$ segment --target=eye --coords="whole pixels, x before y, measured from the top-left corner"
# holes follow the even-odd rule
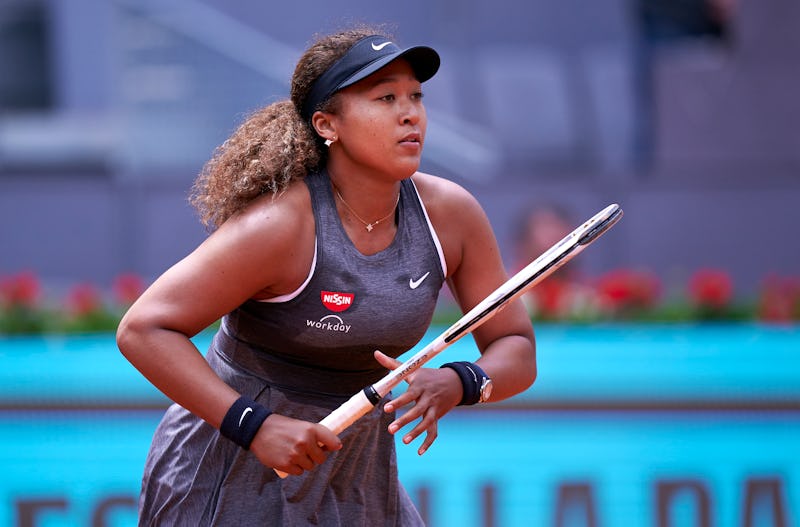
[[[380,96],[380,100],[387,102],[391,102],[395,100],[395,95],[393,94],[388,94],[381,97]]]
[[[419,91],[412,94],[412,99],[415,100],[419,101],[423,99],[424,97],[424,93],[421,91]]]

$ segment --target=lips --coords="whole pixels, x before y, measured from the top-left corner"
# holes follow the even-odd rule
[[[421,139],[421,134],[417,132],[413,132],[403,137],[400,141],[402,143],[420,143]]]

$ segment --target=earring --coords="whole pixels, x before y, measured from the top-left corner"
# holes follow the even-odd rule
[[[336,137],[332,138],[334,139],[326,139],[324,142],[325,146],[330,147],[331,144],[336,141]]]

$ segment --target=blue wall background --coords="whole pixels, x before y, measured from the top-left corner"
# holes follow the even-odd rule
[[[437,443],[422,457],[416,456],[416,445],[397,444],[401,478],[432,526],[702,526],[792,526],[800,513],[800,458],[796,455],[800,437],[799,329],[750,325],[545,327],[538,328],[539,378],[533,388],[508,401],[484,407],[455,410],[440,422]],[[135,525],[135,502],[147,447],[166,402],[117,352],[111,335],[38,338],[0,338],[0,471],[0,524],[20,526]],[[477,353],[470,338],[463,339],[434,359],[432,366],[451,360],[470,359]],[[211,342],[209,333],[195,339],[202,350]],[[421,344],[425,344],[445,328],[432,328]],[[34,510],[27,521],[22,512]]]

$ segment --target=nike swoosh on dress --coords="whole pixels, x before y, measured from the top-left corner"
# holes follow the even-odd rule
[[[426,272],[423,276],[416,280],[410,279],[409,280],[409,286],[411,289],[415,289],[429,276],[430,272]]]

